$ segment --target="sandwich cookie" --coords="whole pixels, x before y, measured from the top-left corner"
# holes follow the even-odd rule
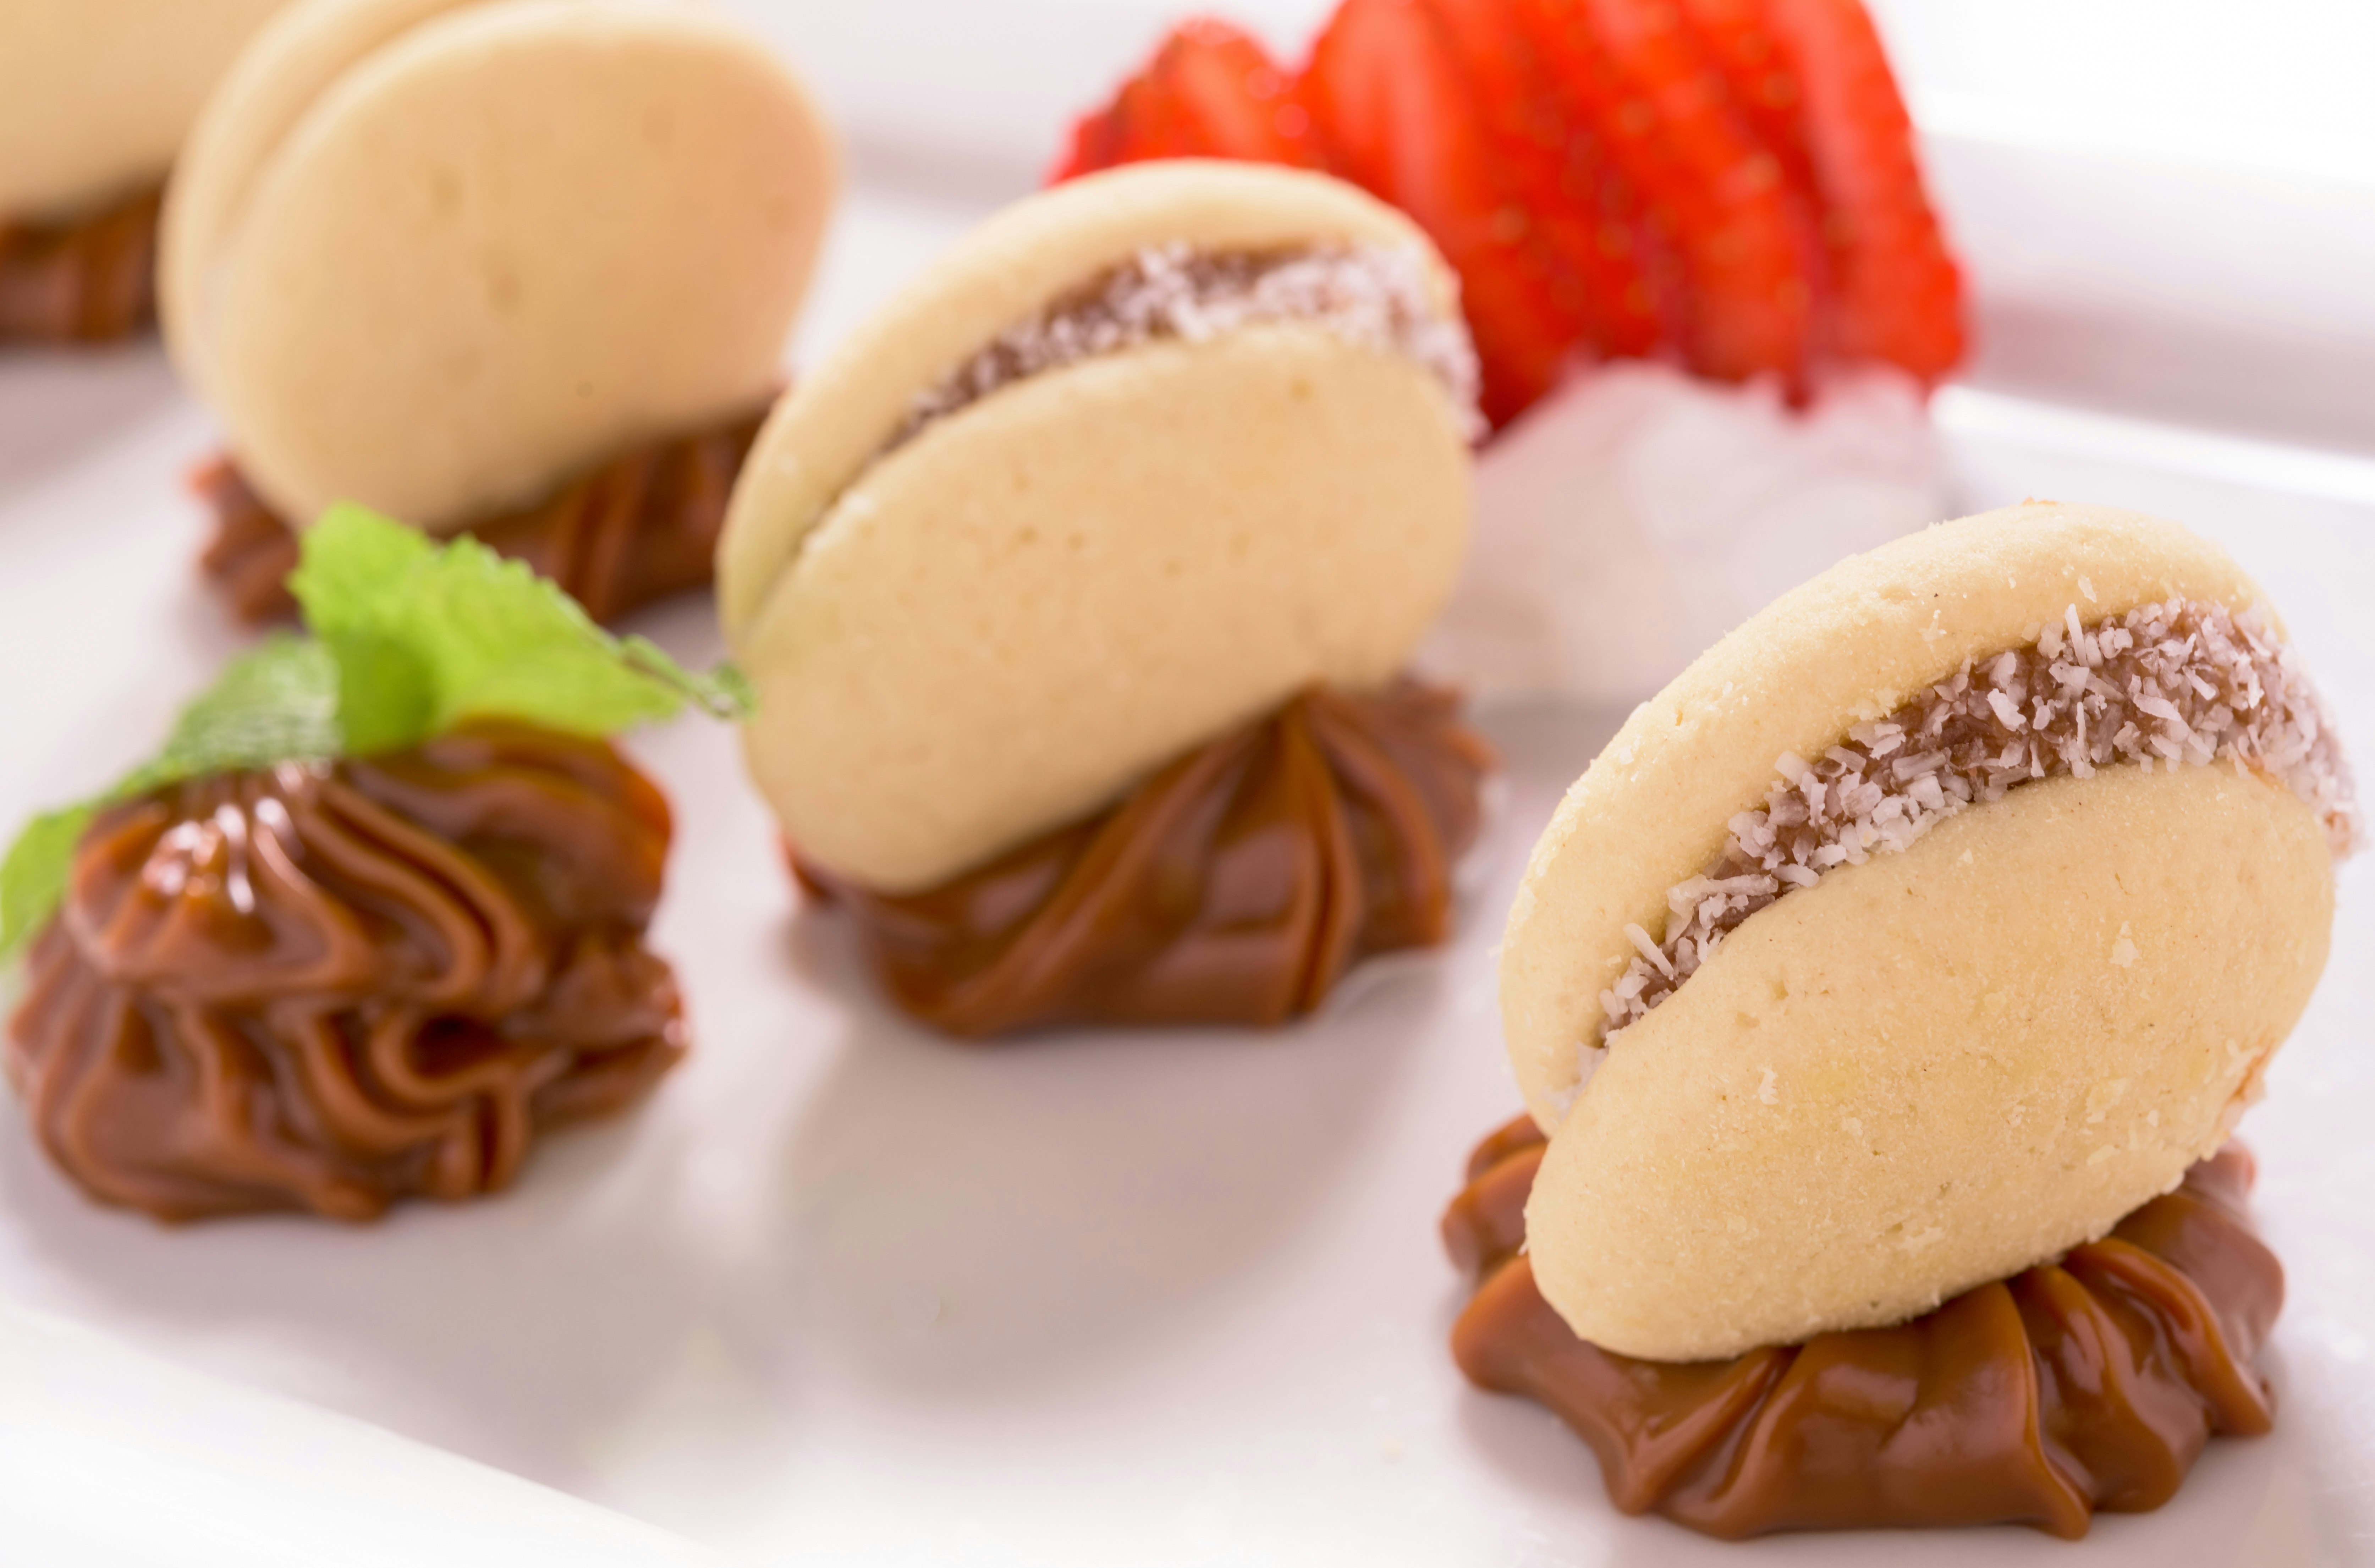
[[[101,343],[146,328],[155,313],[155,259],[160,192],[169,169],[210,89],[248,38],[285,0],[6,0],[0,4],[0,343]]]
[[[2349,768],[2279,619],[2230,560],[2177,525],[2113,509],[2036,503],[1941,525],[1841,564],[1750,619],[1633,716],[1569,794],[1538,845],[1510,918],[1502,961],[1503,1022],[1530,1120],[1481,1151],[1446,1231],[1483,1283],[1455,1340],[1472,1378],[1545,1399],[1596,1445],[1618,1501],[1728,1536],[1776,1528],[2016,1521],[2082,1534],[2092,1509],[2157,1506],[2212,1432],[2265,1430],[2266,1394],[2250,1363],[2281,1302],[2281,1274],[2241,1218],[2249,1161],[2223,1147],[2325,963],[2336,863],[2361,833]]]
[[[810,887],[847,905],[895,999],[928,1022],[963,1035],[1077,1020],[1272,1022],[1313,1007],[1360,953],[1436,941],[1447,923],[1450,868],[1473,831],[1484,754],[1447,695],[1397,678],[1456,580],[1469,530],[1474,365],[1451,276],[1417,229],[1374,199],[1318,174],[1187,160],[1117,171],[1031,197],[980,227],[845,343],[775,409],[738,486],[719,555],[720,607],[731,646],[758,691],[746,756]]]
[[[838,178],[832,134],[809,93],[780,60],[735,25],[691,0],[303,0],[262,32],[211,100],[193,136],[166,211],[160,305],[177,365],[224,423],[229,454],[201,485],[222,525],[207,567],[247,615],[282,614],[293,536],[335,501],[355,501],[442,536],[469,530],[556,578],[601,619],[707,579],[730,478],[780,375],[780,356],[809,280]]]

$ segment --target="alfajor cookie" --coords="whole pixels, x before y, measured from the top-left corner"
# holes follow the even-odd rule
[[[1031,197],[977,229],[806,377],[772,415],[738,487],[719,557],[720,606],[730,642],[759,693],[745,748],[752,772],[809,876],[909,933],[887,967],[932,976],[927,1017],[967,1033],[1066,1017],[1275,1018],[1311,1005],[1352,955],[1439,931],[1447,866],[1471,828],[1480,753],[1443,702],[1390,684],[1453,586],[1468,536],[1474,366],[1449,272],[1412,224],[1353,188],[1315,174],[1193,161],[1119,171]],[[1284,819],[1283,860],[1237,845]],[[1216,945],[1194,962],[1176,945],[1191,929]],[[1168,877],[1169,902],[1150,914],[1147,887]],[[1168,965],[1159,1001],[1138,983]]]
[[[1472,1383],[1546,1405],[1595,1452],[1613,1503],[1728,1539],[1786,1530],[2021,1524],[2081,1537],[2097,1510],[2149,1511],[2170,1499],[2212,1436],[2267,1432],[2275,1407],[2255,1362],[2284,1302],[2283,1268],[2251,1224],[2251,1157],[2226,1141],[2325,963],[2336,861],[2361,836],[2349,769],[2280,621],[2231,560],[2174,524],[2102,508],[2033,503],[1935,527],[1839,565],[1750,619],[1631,718],[1565,799],[1530,863],[1502,950],[1504,1029],[1530,1113],[1483,1142],[1442,1229],[1475,1288],[1452,1333],[1453,1356]]]
[[[153,314],[158,192],[207,94],[252,33],[288,0],[7,0],[0,5],[0,341],[90,341],[119,337],[146,324]]]
[[[1501,968],[1505,1032],[1528,1104],[1551,1143],[1527,1210],[1527,1244],[1541,1291],[1581,1338],[1627,1356],[1695,1361],[1908,1317],[2100,1237],[2222,1144],[2308,999],[2326,957],[2336,859],[2357,842],[2350,776],[2328,721],[2272,608],[2226,555],[2173,524],[2103,508],[2038,503],[1941,525],[1843,563],[1750,619],[1633,716],[1566,797],[1536,849],[1508,925]]]
[[[727,437],[727,477],[772,391],[834,195],[833,138],[809,94],[783,62],[737,26],[691,0],[302,0],[260,34],[200,117],[167,206],[161,285],[164,324],[177,365],[221,419],[239,481],[252,506],[299,529],[337,500],[357,501],[436,533],[476,530],[549,504],[574,482],[686,437]],[[651,595],[621,558],[656,535],[703,581],[726,484],[707,485],[708,527],[691,528],[667,504],[684,481],[666,471],[612,476],[609,493],[584,497],[549,528],[578,531],[521,552],[586,596],[570,570],[577,557],[604,558],[624,601]]]

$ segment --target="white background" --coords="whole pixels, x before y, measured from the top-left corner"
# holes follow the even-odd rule
[[[1488,950],[1530,837],[1614,716],[1550,711],[1492,720],[1513,775],[1456,949],[1373,972],[1321,1022],[1272,1038],[1183,1032],[963,1051],[916,1034],[874,1002],[831,922],[799,920],[727,735],[688,723],[634,742],[679,804],[680,836],[657,938],[685,972],[701,1048],[642,1113],[551,1144],[511,1197],[461,1210],[411,1208],[368,1232],[275,1220],[173,1231],[91,1208],[47,1170],[14,1116],[0,1121],[0,1300],[96,1326],[191,1368],[343,1411],[750,1558],[892,1562],[1878,1562],[1902,1561],[1900,1541],[1796,1540],[1733,1550],[1609,1514],[1587,1457],[1538,1410],[1465,1389],[1441,1349],[1459,1293],[1432,1234],[1469,1142],[1516,1107],[1493,1020]],[[2361,756],[2375,756],[2375,101],[2360,82],[2375,25],[2365,7],[1899,0],[1882,7],[1979,300],[1979,359],[1937,403],[1961,502],[1971,509],[2037,494],[2136,504],[2180,517],[2229,544],[2285,608]],[[203,525],[178,482],[212,440],[151,350],[89,360],[0,359],[0,821],[100,782],[151,743],[176,704],[237,643],[188,573]],[[2080,1549],[2004,1530],[1922,1541],[1924,1562],[2202,1563],[2375,1561],[2375,1166],[2367,867],[2351,867],[2328,981],[2247,1128],[2266,1167],[2260,1206],[2293,1282],[2274,1356],[2285,1408],[2274,1439],[2216,1445],[2176,1506],[2148,1518],[2105,1521]],[[983,209],[1030,186],[1069,113],[1100,97],[1168,10],[1139,0],[744,6],[803,62],[845,119],[857,181],[801,340],[811,355]],[[443,1472],[325,1441],[248,1499],[311,1517],[365,1461],[443,1495]],[[192,1497],[138,1485],[91,1506],[187,1543]],[[716,650],[705,607],[679,605],[646,626],[689,657]],[[1290,45],[1320,7],[1298,2],[1250,9]],[[114,1561],[60,1534],[46,1562]],[[137,1423],[137,1383],[92,1396]],[[45,1397],[0,1363],[0,1397]]]

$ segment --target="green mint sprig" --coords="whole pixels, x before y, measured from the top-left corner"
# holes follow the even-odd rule
[[[184,708],[160,752],[97,797],[36,816],[0,861],[0,964],[15,957],[62,904],[76,846],[96,814],[111,805],[204,774],[401,750],[477,719],[509,719],[595,738],[675,716],[690,705],[720,718],[738,719],[750,712],[750,689],[732,666],[696,675],[643,637],[618,638],[602,630],[557,585],[468,537],[442,543],[360,507],[344,504],[328,512],[302,538],[301,564],[289,582],[313,637],[276,636],[228,666],[215,684]]]

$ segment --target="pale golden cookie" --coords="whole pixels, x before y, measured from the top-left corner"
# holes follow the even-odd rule
[[[0,0],[0,219],[65,218],[164,177],[209,91],[255,29],[288,0]]]
[[[2175,525],[2110,509],[2035,504],[1944,525],[1840,564],[1738,629],[1632,717],[1568,796],[1537,847],[1508,925],[1501,962],[1505,1035],[1530,1107],[1554,1140],[1529,1208],[1529,1248],[1543,1295],[1586,1339],[1627,1355],[1690,1361],[1900,1318],[2100,1235],[2221,1142],[2308,999],[2326,958],[2334,885],[2328,819],[2280,778],[2230,765],[2116,765],[2022,784],[1946,817],[1906,849],[1833,867],[1752,914],[1660,1002],[1601,1049],[1604,992],[1642,955],[1628,925],[1656,938],[1668,924],[1668,890],[1707,871],[1724,851],[1734,815],[1762,807],[1784,753],[1812,759],[1966,666],[2038,643],[2050,626],[2112,621],[2139,607],[2179,600],[2265,613],[2257,590],[2222,553]]]
[[[695,430],[762,399],[773,385],[832,203],[836,164],[831,135],[807,90],[766,48],[703,6],[672,0],[306,0],[267,30],[208,109],[169,205],[161,306],[176,360],[220,415],[242,473],[280,513],[303,525],[333,501],[355,500],[439,532],[540,499],[555,483],[633,442]]]
[[[720,604],[734,648],[761,698],[746,743],[753,773],[799,851],[839,875],[893,892],[929,886],[1106,803],[1160,763],[1317,682],[1370,688],[1394,676],[1448,595],[1463,554],[1470,513],[1466,412],[1453,386],[1420,360],[1305,320],[1274,320],[1140,342],[1028,374],[911,428],[920,400],[1002,335],[1152,249],[1208,256],[1377,251],[1400,259],[1434,328],[1458,333],[1454,283],[1422,235],[1391,209],[1323,177],[1241,164],[1153,164],[1082,180],[1021,203],[970,235],[797,386],[769,421],[738,486],[720,554]]]

